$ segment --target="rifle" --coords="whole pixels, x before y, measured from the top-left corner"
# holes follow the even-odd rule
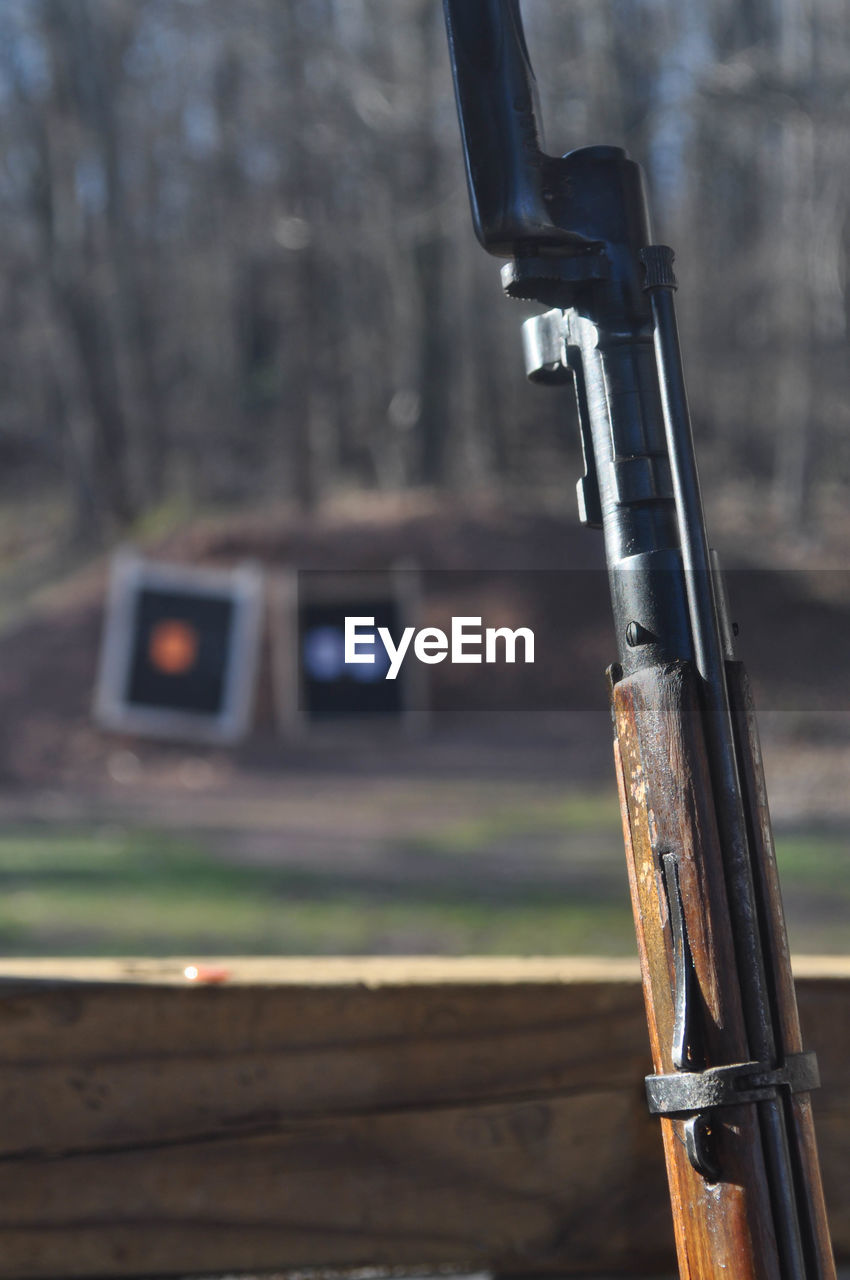
[[[522,326],[526,368],[532,381],[574,386],[584,461],[578,492],[580,519],[603,532],[618,650],[608,675],[615,734],[614,753],[654,1073],[645,1080],[650,1111],[660,1116],[680,1273],[691,1280],[723,1276],[743,1280],[835,1280],[809,1094],[819,1082],[814,1054],[803,1052],[752,700],[745,672],[735,656],[718,570],[707,542],[676,324],[672,249],[651,243],[641,169],[617,146],[590,146],[557,158],[545,154],[518,0],[443,0],[475,231],[485,250],[508,260],[500,272],[506,294],[550,308]]]

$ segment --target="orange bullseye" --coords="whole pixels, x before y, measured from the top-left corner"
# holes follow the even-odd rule
[[[148,646],[148,657],[153,667],[163,674],[176,676],[184,674],[194,666],[198,655],[199,639],[196,629],[184,621],[173,619],[166,619],[157,623],[151,631]]]

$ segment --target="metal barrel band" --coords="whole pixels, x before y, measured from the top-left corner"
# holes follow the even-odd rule
[[[714,1109],[768,1100],[776,1096],[780,1089],[787,1088],[791,1093],[812,1091],[821,1084],[815,1052],[804,1052],[788,1056],[780,1067],[772,1068],[763,1062],[751,1061],[693,1071],[646,1076],[645,1083],[650,1113],[662,1116],[686,1116]]]

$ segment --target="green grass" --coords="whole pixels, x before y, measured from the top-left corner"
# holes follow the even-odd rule
[[[841,839],[833,835],[814,833],[792,834],[788,833],[777,839],[777,860],[783,884],[789,887],[798,886],[807,890],[824,890],[844,898],[850,898],[850,848],[846,839]]]
[[[86,954],[275,953],[306,954],[390,952],[477,953],[629,953],[633,946],[627,902],[562,900],[547,887],[488,881],[478,886],[444,881],[429,886],[379,885],[348,875],[319,875],[287,869],[243,866],[208,855],[197,843],[149,832],[108,831],[69,834],[49,830],[6,834],[0,840],[0,954]]]
[[[350,873],[324,874],[284,867],[244,865],[205,849],[200,839],[111,828],[90,832],[32,828],[0,835],[0,955],[320,954],[342,953],[525,954],[634,954],[634,944],[618,828],[605,801],[590,797],[584,806],[573,796],[562,803],[451,823],[429,841],[418,841],[401,848],[400,872],[391,883]],[[839,838],[818,833],[796,833],[779,839],[779,860],[794,945],[799,950],[847,950],[850,943],[850,852]],[[563,885],[512,876],[489,873],[485,849],[517,837],[517,867],[522,863],[522,837],[561,825],[581,848],[583,835],[611,837],[605,862],[619,873]],[[431,875],[404,877],[411,857],[428,864]],[[464,868],[464,857],[482,869]],[[569,859],[569,841],[560,856]]]
[[[552,800],[513,804],[509,807],[497,807],[482,815],[472,816],[450,822],[438,821],[428,835],[405,841],[408,848],[425,853],[464,856],[487,851],[493,844],[540,834],[560,833],[573,845],[576,837],[589,834],[609,837],[613,848],[620,848],[622,840],[619,805],[613,789],[602,792],[569,793]]]

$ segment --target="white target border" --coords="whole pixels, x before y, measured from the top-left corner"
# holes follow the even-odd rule
[[[112,556],[98,669],[92,712],[97,725],[107,730],[141,736],[214,744],[232,744],[244,738],[252,724],[264,617],[264,579],[261,570],[251,562],[228,569],[151,561],[124,547]],[[221,709],[216,714],[137,706],[128,702],[126,693],[133,652],[137,601],[144,589],[171,591],[202,597],[212,594],[229,598],[233,604],[232,636],[225,674]]]

